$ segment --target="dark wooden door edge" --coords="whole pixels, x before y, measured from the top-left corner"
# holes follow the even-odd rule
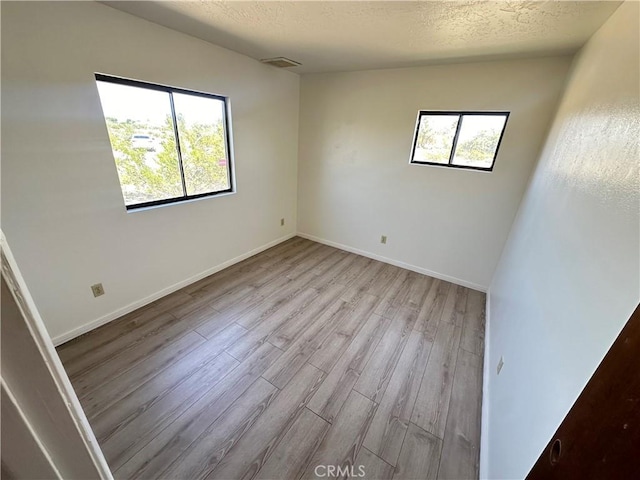
[[[625,479],[640,478],[640,304],[635,310],[571,409],[527,476],[528,480],[555,479]]]

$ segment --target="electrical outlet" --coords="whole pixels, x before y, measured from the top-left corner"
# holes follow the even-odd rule
[[[497,375],[499,375],[504,365],[504,360],[502,356],[501,356],[497,366]]]
[[[280,223],[281,226],[284,226],[285,224],[285,219],[283,218],[281,218]]]
[[[104,290],[103,285],[100,283],[90,286],[94,296],[94,297],[98,297],[105,294]]]
[[[380,242],[383,244],[386,244],[387,242],[387,236],[383,235],[382,234]]]

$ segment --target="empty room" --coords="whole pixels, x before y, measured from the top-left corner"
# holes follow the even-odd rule
[[[1,248],[2,252],[1,387],[1,471],[3,479],[411,479],[640,479],[640,375],[640,2],[623,1],[88,1],[1,2]]]

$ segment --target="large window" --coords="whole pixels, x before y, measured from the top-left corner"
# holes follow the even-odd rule
[[[232,191],[232,171],[226,97],[97,74],[97,84],[126,208],[133,209],[193,199]]]
[[[420,111],[415,132],[410,163],[492,171],[505,128],[509,112],[444,112]]]

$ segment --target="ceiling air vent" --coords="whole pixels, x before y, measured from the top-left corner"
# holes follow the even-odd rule
[[[259,60],[263,63],[279,68],[286,68],[298,66],[302,65],[298,62],[288,59],[284,57],[274,57],[276,58],[263,59]]]

